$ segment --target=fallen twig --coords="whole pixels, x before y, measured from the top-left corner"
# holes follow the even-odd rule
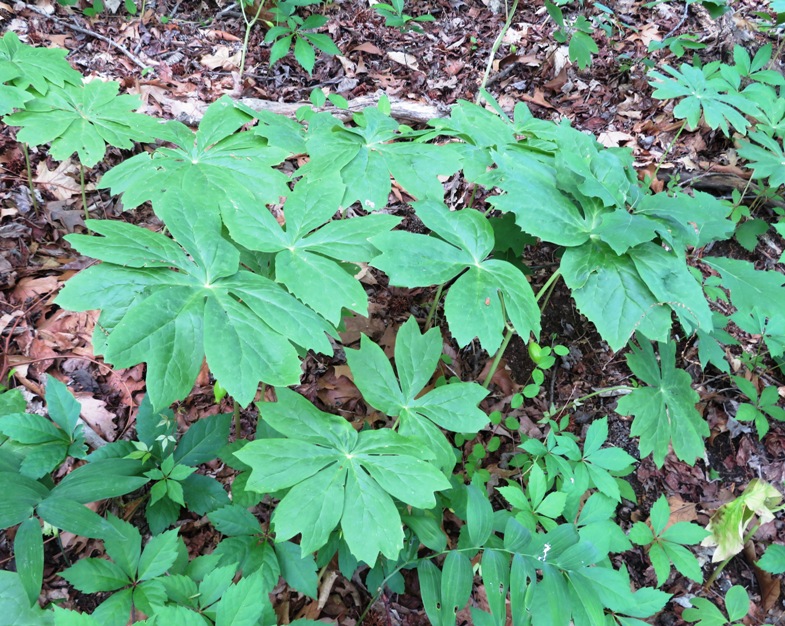
[[[24,3],[26,8],[51,20],[57,24],[78,32],[92,37],[101,40],[122,53],[142,69],[147,69],[156,63],[150,62],[146,63],[123,46],[107,37],[89,29],[80,26],[74,23],[63,20],[47,13],[42,9],[30,4]]]
[[[401,122],[420,124],[426,124],[430,119],[446,117],[449,113],[449,109],[424,103],[394,98],[390,98],[390,116]],[[267,111],[291,117],[303,106],[313,106],[308,102],[285,103],[254,98],[242,98],[238,101],[256,111]],[[348,102],[348,109],[339,109],[331,104],[315,109],[319,111],[326,111],[345,121],[350,119],[354,113],[359,112],[368,107],[376,106],[379,102],[380,92],[375,94],[358,97]],[[195,106],[193,110],[178,116],[179,121],[191,126],[197,125],[201,119],[208,104],[200,103]]]

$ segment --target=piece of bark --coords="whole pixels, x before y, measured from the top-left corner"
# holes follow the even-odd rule
[[[449,107],[439,107],[425,103],[395,98],[390,98],[391,117],[402,123],[425,125],[430,119],[447,117],[449,113]],[[290,117],[294,117],[298,109],[304,106],[310,106],[309,102],[285,103],[254,98],[240,98],[239,102],[256,111],[268,111]],[[379,101],[380,93],[355,98],[348,102],[348,110],[340,109],[328,103],[322,107],[315,110],[329,112],[344,121],[351,119],[353,114],[371,106],[376,106]],[[178,116],[178,120],[190,126],[196,126],[201,119],[207,106],[200,104],[191,112]]]
[[[693,189],[710,193],[716,196],[730,196],[734,189],[745,194],[744,199],[748,201],[754,200],[761,194],[762,190],[757,183],[749,184],[747,179],[735,174],[719,172],[692,172],[678,171],[680,185],[686,185]],[[770,208],[785,208],[785,201],[778,198],[766,198],[760,205]],[[674,176],[670,173],[660,172],[660,178],[667,182]]]

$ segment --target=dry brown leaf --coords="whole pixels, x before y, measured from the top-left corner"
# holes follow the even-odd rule
[[[215,53],[206,55],[200,58],[200,63],[209,69],[215,70],[220,68],[229,71],[239,69],[241,54],[239,51],[233,54],[228,46],[218,46]]]
[[[412,55],[406,53],[395,51],[389,51],[386,56],[393,61],[400,64],[415,70],[419,70],[419,66],[416,58]]]
[[[379,55],[383,55],[382,50],[377,47],[377,46],[370,42],[365,42],[351,49],[355,51],[365,52],[369,54]]]
[[[628,133],[624,133],[617,130],[609,130],[602,133],[600,133],[597,139],[601,144],[607,148],[618,148],[623,143],[634,140],[634,137]]]
[[[116,437],[116,427],[114,420],[116,416],[107,410],[105,401],[97,399],[89,392],[77,392],[74,394],[81,407],[80,415],[89,426],[97,433],[108,441],[114,441]]]
[[[50,170],[44,161],[39,163],[36,170],[36,177],[34,182],[43,186],[45,190],[52,194],[59,200],[66,200],[81,193],[79,181],[67,174],[78,174],[78,167],[69,158],[59,164],[55,170]]]
[[[534,96],[530,96],[527,94],[522,94],[521,98],[526,101],[543,107],[551,109],[556,110],[556,108],[548,102],[545,98],[544,94],[537,88],[535,88]]]
[[[680,496],[675,495],[668,498],[669,507],[671,512],[668,524],[669,526],[678,522],[693,522],[697,520],[696,505],[692,503],[685,502]]]
[[[763,613],[767,613],[776,605],[780,598],[781,594],[781,581],[779,576],[775,576],[763,570],[757,566],[757,558],[754,544],[751,540],[745,543],[743,553],[748,563],[752,565],[755,576],[760,590],[761,598],[761,606]]]
[[[119,392],[121,396],[120,404],[133,408],[137,404],[134,398],[135,394],[145,389],[144,370],[144,365],[140,364],[128,369],[116,370],[110,371],[107,375],[107,384],[113,389]]]
[[[213,29],[207,29],[206,34],[207,38],[212,41],[217,39],[220,40],[232,42],[239,42],[243,39],[229,32],[223,30]]]
[[[59,284],[56,276],[46,276],[38,278],[26,277],[20,280],[12,293],[14,300],[20,303],[23,303],[30,299],[46,294],[50,293],[58,289]]]

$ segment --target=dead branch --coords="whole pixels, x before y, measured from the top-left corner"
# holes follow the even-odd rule
[[[424,103],[394,98],[390,98],[391,117],[403,123],[425,125],[430,119],[446,117],[449,112],[448,108],[431,105]],[[309,102],[285,103],[254,98],[242,98],[238,101],[256,111],[267,111],[294,118],[296,113],[302,106],[311,106]],[[353,114],[378,104],[381,91],[376,94],[358,97],[348,102],[348,110],[340,109],[329,103],[315,110],[329,112],[343,121],[350,120]],[[208,104],[198,103],[193,110],[178,116],[178,120],[190,126],[198,125]]]

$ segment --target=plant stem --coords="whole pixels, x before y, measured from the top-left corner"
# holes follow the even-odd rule
[[[496,353],[489,372],[481,385],[487,389],[495,372],[498,368],[501,359],[512,338],[515,333],[515,329],[507,325],[502,343]],[[561,275],[560,271],[556,270],[548,279],[535,296],[535,299],[538,303],[542,297],[555,283],[555,282]],[[505,317],[506,320],[506,312]]]
[[[250,34],[254,26],[258,20],[265,3],[264,2],[260,2],[253,18],[249,21],[246,14],[244,0],[240,0],[239,4],[242,12],[244,21],[246,26],[242,47],[240,65],[240,79],[244,75],[246,58],[250,38]]]
[[[561,276],[560,270],[558,268],[548,279],[536,294],[535,299],[538,303],[543,295],[554,285],[556,280]],[[544,305],[539,308],[544,308]],[[546,301],[547,304],[547,298]]]
[[[735,554],[728,557],[719,564],[712,573],[704,585],[704,590],[708,590],[715,581],[716,579],[727,565],[736,555]],[[761,524],[757,524],[745,536],[742,542],[742,546],[754,536]]]
[[[35,192],[32,175],[32,172],[27,143],[21,143],[22,150],[24,155],[26,167],[28,183],[29,188],[34,211],[37,217],[39,214],[39,207]]]
[[[425,326],[425,331],[429,330],[433,321],[443,290],[445,284],[441,284],[438,288],[430,307],[428,315],[426,319]]]
[[[239,403],[235,400],[233,400],[233,418],[235,430],[235,439],[240,439],[241,420],[240,422],[241,416],[240,407]]]
[[[80,161],[80,180],[81,196],[83,204],[83,208],[85,220],[89,220],[90,218],[87,204],[85,188],[84,171],[84,166]]]
[[[494,58],[501,44],[504,37],[511,26],[512,20],[518,5],[518,0],[514,0],[511,10],[508,13],[507,18],[492,47],[481,83],[477,93],[475,103],[479,104],[482,97],[482,93],[488,81],[493,64]]]
[[[482,384],[484,388],[488,389],[492,378],[498,368],[501,359],[512,338],[516,331],[511,326],[507,326],[506,328],[504,337],[502,342],[494,357],[491,367],[485,379]]]
[[[686,126],[686,119],[685,119],[674,137],[671,141],[663,154],[658,161],[655,170],[652,180],[656,180],[660,169],[665,159],[670,152]]]
[[[604,393],[609,393],[615,391],[631,391],[635,388],[625,385],[618,385],[600,389],[576,399],[563,406],[558,412],[557,415],[561,415],[565,411],[579,405],[586,400]]]

